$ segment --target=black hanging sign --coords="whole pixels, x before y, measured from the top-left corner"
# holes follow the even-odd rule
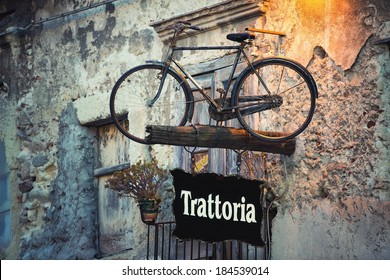
[[[205,173],[193,175],[178,169],[171,171],[174,179],[175,197],[173,206],[176,222],[176,229],[172,233],[181,239],[197,239],[210,242],[216,242],[226,240],[240,240],[258,246],[264,245],[261,235],[262,209],[260,201],[260,186],[263,181],[245,179],[235,176],[224,176],[213,173]]]

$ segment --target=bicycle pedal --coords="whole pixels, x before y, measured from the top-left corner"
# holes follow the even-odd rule
[[[210,105],[209,108],[209,114],[211,118],[217,121],[224,121],[236,118],[236,114],[234,111],[228,110],[223,111],[219,112],[211,107]]]

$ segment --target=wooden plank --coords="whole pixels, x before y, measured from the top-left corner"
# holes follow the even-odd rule
[[[180,146],[202,147],[215,148],[222,148],[240,150],[248,150],[290,155],[294,153],[296,144],[295,139],[279,142],[263,141],[249,134],[246,130],[228,127],[210,126],[203,126],[199,125],[195,126],[157,126],[153,125],[146,128],[146,131],[150,134],[147,136],[148,144],[164,144]],[[277,133],[273,133],[273,135],[282,135]]]

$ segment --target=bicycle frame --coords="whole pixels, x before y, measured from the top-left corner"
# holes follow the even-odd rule
[[[283,58],[272,57],[254,61],[247,51],[247,47],[251,46],[255,36],[247,33],[234,33],[226,35],[228,39],[239,43],[231,46],[207,46],[185,47],[176,45],[180,34],[187,28],[195,30],[201,30],[196,26],[191,26],[191,22],[177,22],[171,27],[174,31],[165,58],[161,61],[146,61],[147,65],[140,65],[127,71],[116,82],[110,96],[110,112],[116,126],[129,138],[140,143],[148,143],[148,139],[140,131],[138,125],[133,129],[123,127],[119,120],[121,112],[128,107],[128,112],[138,113],[138,109],[144,113],[154,115],[165,112],[164,106],[170,106],[168,124],[181,126],[191,122],[196,102],[207,101],[210,118],[216,121],[218,125],[222,125],[224,121],[236,119],[246,131],[255,137],[267,141],[282,141],[291,139],[299,134],[307,127],[311,120],[315,109],[315,100],[318,96],[317,88],[313,78],[306,68],[297,62]],[[219,98],[210,93],[208,85],[203,85],[198,77],[202,73],[192,74],[178,61],[176,51],[225,51],[232,54],[234,62],[228,65],[227,77],[223,79],[223,86],[215,91],[220,93]],[[122,97],[126,100],[133,97],[127,94],[133,94],[138,100],[141,107],[133,111],[129,105],[115,107],[117,103],[122,103]],[[159,124],[159,120],[153,118],[149,119],[145,118],[144,126]],[[171,98],[172,91],[176,94],[178,88],[180,92],[180,102],[176,103],[176,96]],[[156,79],[153,89],[147,89],[149,79]],[[173,79],[175,88],[167,87],[168,79]],[[194,100],[194,92],[200,91],[201,99]],[[139,81],[143,87],[138,87],[136,82],[133,88],[131,82]],[[246,62],[242,71],[238,64],[242,61]],[[279,110],[282,105],[293,109]],[[281,35],[282,34],[268,31],[264,33]],[[218,69],[211,69],[206,73],[212,73]],[[152,114],[151,110],[156,102],[156,107]],[[269,117],[270,122],[262,122]],[[301,96],[297,101],[295,95]],[[175,109],[180,110],[176,116]],[[160,95],[164,97],[158,102]]]
[[[160,86],[159,90],[155,98],[151,102],[152,105],[156,99],[157,100],[159,96],[165,80],[168,70],[172,63],[176,66],[174,71],[178,72],[177,69],[184,75],[186,79],[190,81],[199,91],[202,95],[211,105],[217,112],[221,112],[225,109],[231,110],[235,108],[224,108],[220,105],[224,103],[226,98],[226,94],[219,104],[213,99],[195,79],[185,68],[184,66],[174,59],[174,53],[177,51],[182,51],[189,50],[187,51],[198,50],[204,50],[208,51],[213,50],[234,50],[237,52],[232,67],[233,67],[230,74],[225,87],[224,90],[227,93],[229,90],[233,80],[234,74],[236,71],[238,63],[241,57],[244,57],[245,61],[252,67],[252,64],[248,56],[244,50],[244,44],[242,44],[238,46],[211,46],[189,47],[180,47],[170,46],[170,51],[167,56],[163,63],[166,67],[163,72]],[[261,77],[260,77],[253,67],[252,69],[262,83]]]

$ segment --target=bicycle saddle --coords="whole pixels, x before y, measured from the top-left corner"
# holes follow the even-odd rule
[[[251,33],[233,33],[229,34],[225,37],[229,40],[238,42],[242,42],[246,40],[251,40],[255,39],[255,36],[250,34]]]

